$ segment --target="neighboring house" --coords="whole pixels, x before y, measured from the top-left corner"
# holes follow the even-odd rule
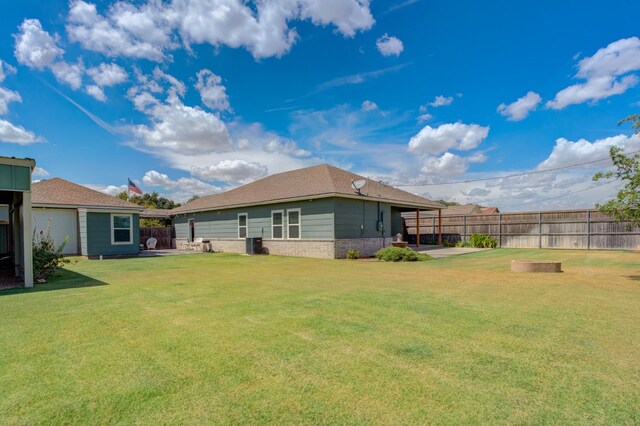
[[[32,206],[33,226],[36,232],[46,231],[50,220],[51,222],[50,235],[58,245],[68,236],[68,242],[64,249],[63,254],[79,254],[90,257],[139,254],[139,216],[143,208],[132,203],[59,178],[54,178],[32,183]]]
[[[359,249],[363,256],[371,255],[384,246],[389,245],[395,235],[402,232],[402,212],[441,209],[442,205],[411,193],[368,179],[329,165],[320,165],[273,175],[223,193],[202,197],[172,210],[178,246],[182,243],[200,237],[210,242],[213,249],[232,252],[245,252],[245,238],[250,237],[263,238],[263,245],[266,251],[271,254],[326,258],[344,258],[349,248]],[[352,185],[354,181],[361,186],[359,192]]]

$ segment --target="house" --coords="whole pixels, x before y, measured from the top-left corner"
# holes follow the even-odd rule
[[[60,244],[67,236],[68,242],[64,249],[63,254],[79,254],[90,257],[128,255],[139,253],[139,216],[143,208],[132,203],[59,178],[54,178],[32,183],[32,210],[33,226],[36,232],[45,231],[50,222],[50,234],[56,244]]]
[[[25,287],[33,287],[33,271],[31,233],[32,229],[31,218],[31,184],[32,172],[35,167],[35,159],[22,159],[11,157],[0,157],[0,209],[2,217],[2,223],[0,223],[0,248],[2,252],[0,257],[10,259],[11,270],[0,270],[0,281],[6,273],[7,277],[22,278]]]
[[[440,204],[382,183],[325,164],[273,175],[223,193],[202,197],[172,210],[176,235],[177,244],[200,237],[208,241],[215,251],[246,252],[245,238],[262,238],[264,250],[271,254],[324,258],[344,258],[349,247],[358,249],[363,256],[372,255],[379,249],[391,243],[395,235],[402,232],[402,213],[407,211],[434,210],[444,208]]]

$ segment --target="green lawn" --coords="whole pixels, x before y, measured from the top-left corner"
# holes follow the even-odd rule
[[[512,250],[504,249],[421,263],[393,264],[375,262],[216,254],[99,261],[78,260],[49,283],[32,290],[0,291],[0,424],[93,424],[116,423],[163,424],[233,423],[316,424],[480,423],[537,424],[640,424],[640,254],[616,252]],[[555,259],[563,261],[563,274],[510,274],[510,259]]]

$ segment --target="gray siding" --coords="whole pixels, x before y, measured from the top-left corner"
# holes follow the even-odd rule
[[[123,255],[139,253],[139,214],[132,214],[132,244],[125,244],[111,245],[111,213],[101,213],[87,212],[86,216],[87,244],[87,256],[112,255]]]
[[[342,239],[371,238],[378,238],[384,236],[389,237],[391,229],[391,209],[389,204],[374,201],[345,199],[335,198],[335,239]],[[380,217],[379,212],[383,215],[383,229],[377,229],[377,223]],[[363,225],[364,234],[361,234],[361,225]]]
[[[334,239],[334,199],[316,199],[311,201],[285,203],[226,210],[201,212],[177,216],[174,220],[177,239],[189,238],[188,219],[195,218],[195,237],[210,238],[227,238],[234,239],[238,238],[238,213],[248,213],[248,237],[262,237],[266,239],[271,239],[271,211],[276,210],[284,210],[286,223],[286,210],[299,208],[301,213],[301,239]],[[285,237],[287,237],[287,227],[285,226]]]
[[[396,237],[394,236],[400,233],[401,234],[402,232],[402,221],[401,210],[392,207],[391,212],[391,237]]]

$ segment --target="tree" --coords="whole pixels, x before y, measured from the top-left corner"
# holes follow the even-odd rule
[[[636,226],[640,226],[640,154],[624,154],[623,149],[618,147],[610,147],[610,156],[616,171],[602,172],[596,173],[593,177],[594,181],[614,178],[624,183],[624,187],[618,191],[615,199],[610,200],[603,204],[596,204],[596,208],[601,212],[613,217],[617,221],[627,221]],[[640,115],[636,114],[626,118],[617,124],[632,122],[636,135],[640,134]]]
[[[198,195],[194,195],[188,199],[186,203],[188,203],[195,200],[200,198],[200,196]]]
[[[172,209],[181,205],[170,199],[161,196],[155,191],[151,193],[146,193],[142,195],[132,195],[130,196],[124,191],[117,195],[118,198],[140,205],[146,208],[168,209]]]

